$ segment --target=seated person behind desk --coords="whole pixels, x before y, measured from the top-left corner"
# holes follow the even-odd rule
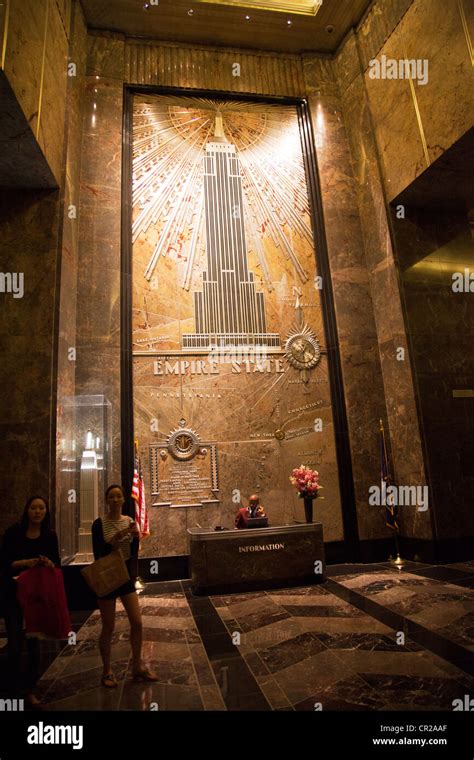
[[[235,528],[242,529],[252,527],[252,518],[266,518],[266,514],[262,506],[259,505],[259,497],[254,494],[249,499],[249,506],[240,508],[235,519]]]

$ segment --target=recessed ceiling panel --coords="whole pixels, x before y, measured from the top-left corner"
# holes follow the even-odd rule
[[[250,9],[259,9],[273,11],[278,11],[293,14],[299,14],[315,16],[322,4],[323,0],[230,0],[196,0],[200,3],[207,3],[213,5],[225,5],[237,7],[242,7]]]
[[[298,53],[302,51],[334,52],[349,29],[357,24],[370,4],[370,0],[323,0],[316,14],[306,15],[297,10],[297,6],[309,5],[310,0],[285,1],[285,5],[295,6],[291,11],[272,10],[248,7],[247,3],[205,2],[197,0],[159,0],[158,4],[141,0],[81,0],[88,26],[92,28],[120,32],[130,37],[146,38],[171,42]],[[267,6],[273,5],[273,0],[261,0],[261,4]]]

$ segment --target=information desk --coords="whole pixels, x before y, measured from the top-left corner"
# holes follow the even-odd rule
[[[323,578],[325,566],[322,524],[308,524],[270,527],[257,529],[213,531],[196,528],[188,529],[189,536],[192,589],[194,593],[224,593],[229,590],[242,590],[310,584],[320,582]]]

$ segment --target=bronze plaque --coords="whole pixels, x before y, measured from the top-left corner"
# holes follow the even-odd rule
[[[189,429],[171,433],[167,441],[150,446],[150,460],[152,495],[152,506],[179,507],[196,507],[208,504],[218,504],[217,459],[217,448],[215,444],[201,444],[196,434]],[[195,450],[192,456],[183,456],[183,447],[186,452]]]

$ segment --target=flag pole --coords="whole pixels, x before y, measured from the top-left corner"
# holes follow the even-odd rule
[[[139,594],[144,590],[145,586],[144,582],[138,573],[138,555],[137,557],[137,575],[135,581],[135,591]],[[135,463],[138,457],[138,438],[134,438],[134,470],[135,468]],[[134,518],[136,522],[136,502],[134,499]]]
[[[398,532],[398,522],[396,525],[394,535],[396,550],[396,559],[393,559],[391,555],[389,557],[389,561],[394,565],[399,568],[400,568],[405,564],[403,559],[401,558],[399,549]],[[386,465],[387,470],[386,477],[387,481],[391,481],[389,470],[389,463],[386,445],[384,428],[382,419],[380,419],[379,422],[383,448],[383,455]]]

